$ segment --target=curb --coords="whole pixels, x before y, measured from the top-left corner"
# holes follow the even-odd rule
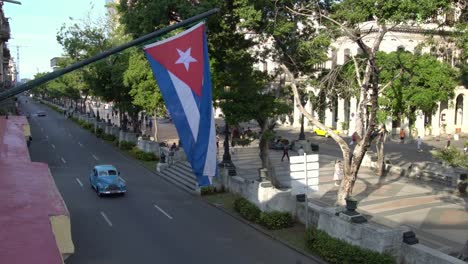
[[[239,216],[234,214],[223,208],[205,200],[205,199],[201,198],[205,203],[221,211],[235,219],[252,228],[270,238],[297,252],[304,256],[309,258],[314,261],[320,264],[328,264],[328,262],[326,262],[320,258],[316,256],[312,255],[301,249],[283,240],[282,240],[266,231],[262,228],[246,220]]]

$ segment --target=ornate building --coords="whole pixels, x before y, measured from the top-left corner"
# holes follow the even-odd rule
[[[391,29],[385,36],[380,46],[380,50],[388,53],[401,49],[412,52],[430,53],[455,68],[462,54],[452,42],[446,40],[453,30],[450,26],[439,27],[437,22],[443,22],[451,26],[460,16],[461,7],[457,7],[452,13],[434,18],[433,20],[418,26],[398,26]],[[451,134],[468,133],[468,89],[460,84],[454,91],[455,96],[447,101],[437,103],[438,107],[434,114],[426,115],[421,111],[417,111],[415,121],[411,125],[408,118],[396,121],[389,117],[385,125],[387,129],[392,128],[392,133],[398,133],[400,128],[405,129],[408,135],[425,137],[429,135],[436,136],[443,134]],[[324,111],[322,119],[327,126],[336,128],[342,132],[345,130],[343,124],[347,124],[349,128],[346,132],[351,136],[355,123],[354,118],[358,102],[356,98],[345,99],[341,98],[331,101],[327,98],[327,106],[322,109]],[[342,65],[355,56],[362,52],[355,42],[346,37],[341,37],[333,43],[329,53],[329,61],[321,65],[317,65],[318,68],[330,69],[337,65]],[[362,30],[370,32],[363,39],[366,44],[371,44],[378,34],[371,29],[374,22],[370,21],[362,26]],[[285,123],[300,128],[301,114],[298,109],[294,107],[292,118]],[[257,65],[258,69],[272,72],[277,66],[275,62],[267,59],[267,62]],[[313,109],[310,100],[304,108],[319,119],[319,113]],[[308,90],[313,92],[315,96],[319,95],[320,90],[308,86]],[[429,36],[432,36],[431,45],[422,45],[428,41]],[[310,129],[310,124],[305,121],[305,127]]]

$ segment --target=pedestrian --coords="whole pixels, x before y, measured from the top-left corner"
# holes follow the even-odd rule
[[[335,167],[334,171],[333,180],[335,181],[334,185],[336,186],[340,186],[341,181],[343,176],[343,170],[341,162],[341,160],[336,160],[335,163]]]
[[[300,147],[297,152],[299,156],[303,156],[305,153],[304,148],[303,150],[303,146],[300,146]]]
[[[171,147],[170,150],[172,151],[176,151],[177,150],[177,146],[175,142],[174,142]]]
[[[403,144],[404,144],[405,134],[405,133],[404,129],[400,129],[400,143]]]
[[[446,148],[447,150],[450,146],[451,144],[451,134],[448,134],[447,137],[447,143]]]
[[[355,145],[357,140],[357,134],[355,131],[352,135],[352,139],[350,143],[351,146]]]
[[[422,138],[419,136],[418,135],[417,142],[417,150],[418,152],[422,152],[422,147],[421,149],[422,145]]]
[[[289,156],[289,149],[288,144],[283,143],[283,155],[281,161],[283,162],[284,157],[286,156],[289,162],[290,159]]]

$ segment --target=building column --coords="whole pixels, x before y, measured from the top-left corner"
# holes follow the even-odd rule
[[[337,128],[339,131],[343,131],[342,127],[342,123],[345,122],[346,122],[345,111],[345,100],[340,98],[338,100],[338,105],[336,110],[334,111],[338,111],[338,115]]]
[[[351,97],[353,98],[350,98],[350,107],[349,114],[350,112],[349,121],[349,128],[348,135],[351,136],[355,132],[356,120],[357,104],[357,100],[355,97]]]
[[[449,134],[453,135],[455,132],[455,112],[456,110],[454,106],[456,105],[456,99],[457,98],[453,99],[451,105],[449,102],[446,114],[446,125],[447,123],[446,129],[446,133]]]
[[[301,127],[301,123],[300,120],[301,116],[301,112],[299,110],[296,106],[298,104],[295,98],[294,100],[294,104],[293,109],[294,107],[293,116],[293,127]]]
[[[330,102],[330,101],[327,97],[326,101],[326,105],[327,105],[325,109],[325,125],[330,127],[333,126],[333,111],[328,106]]]
[[[312,111],[312,104],[310,100],[308,100],[305,106],[304,105],[305,110],[313,116],[314,116],[314,113]],[[311,128],[312,126],[313,125],[309,125],[309,121],[306,117],[304,120],[304,127],[307,128]]]
[[[440,136],[441,132],[440,129],[440,117],[441,111],[440,102],[438,102],[437,105],[437,109],[432,117],[431,123],[432,129],[432,135],[435,136]]]
[[[419,136],[422,138],[424,138],[425,134],[425,128],[424,123],[425,117],[424,113],[420,110],[417,110],[416,113],[415,127],[417,131],[416,139],[418,135]]]
[[[462,117],[462,132],[464,133],[468,133],[468,92],[463,92],[463,105],[462,110],[463,108]]]

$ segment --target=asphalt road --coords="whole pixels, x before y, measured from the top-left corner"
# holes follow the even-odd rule
[[[22,105],[23,112],[32,114],[30,120],[33,140],[30,149],[31,160],[48,163],[57,186],[63,197],[71,215],[72,235],[75,246],[75,254],[68,258],[66,264],[147,263],[237,263],[279,263],[283,264],[316,263],[312,260],[283,245],[207,204],[198,197],[190,195],[158,177],[134,161],[129,159],[109,144],[100,140],[71,121],[45,106],[28,99],[28,103]],[[121,171],[121,175],[127,183],[128,193],[124,196],[99,198],[89,184],[88,176],[93,166],[99,164],[113,164]],[[33,114],[41,109],[47,113],[47,117],[38,117]]]

